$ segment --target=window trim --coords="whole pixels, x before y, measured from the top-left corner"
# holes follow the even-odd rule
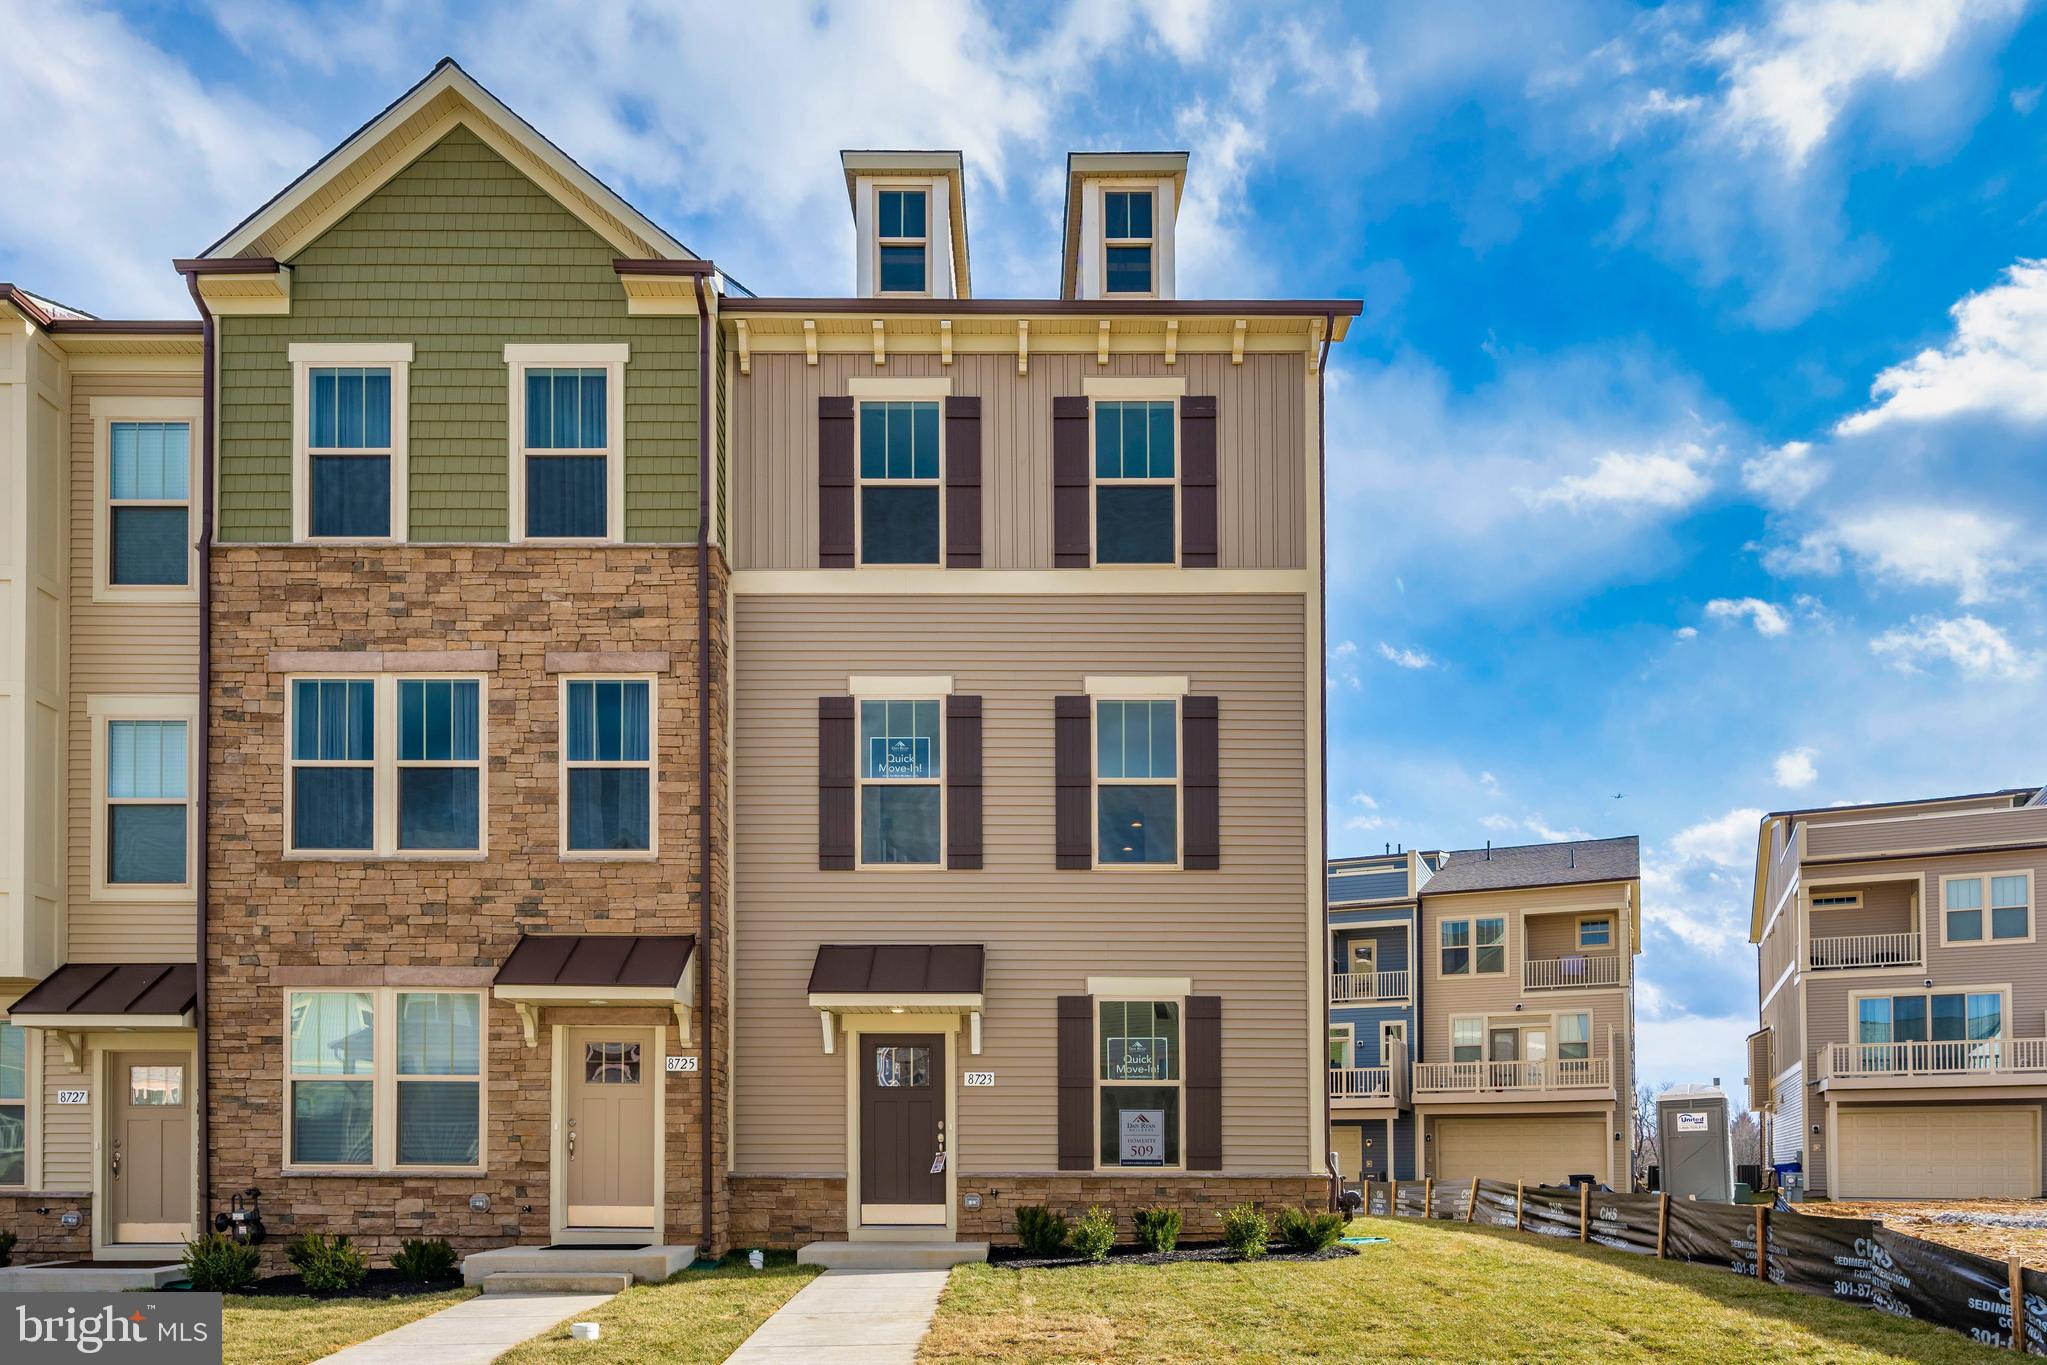
[[[1184,503],[1181,478],[1184,466],[1181,436],[1181,407],[1185,392],[1185,380],[1139,381],[1137,385],[1104,390],[1097,382],[1086,385],[1083,392],[1088,399],[1089,553],[1090,568],[1146,572],[1181,568]],[[1103,403],[1170,403],[1173,409],[1174,475],[1168,479],[1102,479],[1099,474],[1097,443],[1097,416],[1099,405]],[[1104,562],[1099,560],[1099,488],[1105,483],[1115,487],[1171,487],[1173,498],[1171,560],[1150,562]]]
[[[490,1097],[490,993],[487,988],[420,985],[327,984],[281,987],[280,1071],[282,1088],[280,1162],[284,1175],[325,1174],[412,1176],[442,1174],[477,1175],[489,1171]],[[469,1165],[401,1165],[397,1160],[398,1124],[398,1085],[400,1080],[469,1081],[470,1076],[402,1077],[398,1070],[397,1037],[397,996],[411,994],[475,996],[479,1002],[478,1071],[474,1078],[478,1088],[478,1161]],[[291,1161],[294,1111],[293,1086],[300,1081],[366,1080],[372,1081],[372,1161],[366,1164],[298,1163]],[[373,998],[373,1064],[370,1073],[347,1076],[293,1072],[291,1065],[291,1013],[293,996],[300,994],[367,994]]]
[[[1403,1045],[1409,1044],[1408,1021],[1404,1018],[1381,1020],[1378,1030],[1381,1066],[1391,1067],[1389,1040],[1397,1037]]]
[[[1511,947],[1511,925],[1513,917],[1503,912],[1497,913],[1467,912],[1437,920],[1438,932],[1435,945],[1438,975],[1444,977],[1503,977],[1509,975],[1513,962]],[[1445,950],[1442,940],[1442,929],[1453,924],[1464,924],[1469,927],[1465,949],[1469,954],[1467,969],[1458,971],[1447,970],[1443,965],[1441,955]],[[1477,923],[1494,920],[1501,922],[1501,937],[1497,946],[1501,949],[1501,967],[1496,971],[1480,969],[1478,956],[1481,946],[1476,938]]]
[[[1377,937],[1359,937],[1349,940],[1349,970],[1354,974],[1361,972],[1377,973]]]
[[[922,181],[878,180],[872,183],[873,243],[872,261],[874,292],[877,297],[900,298],[924,298],[933,296],[933,257],[931,242],[933,193],[931,183]],[[884,237],[881,231],[880,214],[881,195],[885,192],[907,192],[921,194],[925,200],[924,233],[921,237]],[[916,246],[923,248],[924,288],[912,291],[883,289],[882,248]]]
[[[943,691],[934,686],[907,686],[890,692],[854,689],[853,760],[854,783],[855,871],[924,872],[945,870],[948,866],[949,804],[946,798],[946,703],[951,694],[950,678],[946,678]],[[938,709],[938,773],[933,779],[867,779],[861,749],[861,710],[867,703],[936,702]],[[872,781],[880,785],[915,785],[932,787],[938,791],[938,821],[937,856],[929,863],[868,862],[864,855],[864,790]],[[894,680],[915,685],[921,680],[909,678]],[[942,680],[929,678],[923,682],[934,683]],[[888,680],[864,679],[869,683]]]
[[[93,443],[93,572],[91,599],[94,603],[155,604],[196,604],[199,596],[199,555],[195,513],[199,510],[198,493],[202,483],[200,431],[203,401],[198,398],[150,398],[120,395],[94,395],[88,404]],[[189,428],[188,452],[189,466],[186,500],[188,565],[186,585],[124,585],[111,582],[112,528],[111,467],[111,426],[127,422],[184,422]],[[137,500],[138,505],[176,506],[174,502]]]
[[[117,903],[196,904],[195,862],[200,853],[195,802],[198,771],[197,739],[199,698],[192,694],[134,695],[93,694],[86,699],[90,736],[91,827],[89,832],[90,884],[88,899],[93,902]],[[186,876],[183,883],[112,883],[109,877],[107,860],[111,845],[107,764],[109,723],[117,720],[178,721],[186,723]]]
[[[1343,1062],[1332,1064],[1341,1069],[1354,1069],[1358,1066],[1356,1047],[1355,1027],[1354,1023],[1331,1021],[1327,1027],[1329,1044],[1335,1044],[1338,1040],[1337,1035],[1342,1034]]]
[[[1486,1062],[1490,1031],[1489,1020],[1491,1016],[1482,1013],[1474,1014],[1450,1014],[1446,1034],[1449,1047],[1449,1062],[1453,1065],[1467,1065]],[[1478,1058],[1460,1062],[1455,1054],[1459,1045],[1457,1041],[1457,1025],[1461,1022],[1475,1022],[1478,1026]]]
[[[412,342],[291,342],[286,350],[292,370],[292,536],[294,543],[353,545],[404,544],[409,538],[408,451],[409,369],[414,355]],[[389,368],[391,376],[391,420],[389,534],[382,537],[313,537],[310,532],[311,495],[310,406],[309,377],[312,368]]]
[[[1594,1058],[1594,1013],[1591,1009],[1557,1010],[1549,1016],[1549,1059],[1558,1063],[1581,1060],[1588,1062]],[[1585,1022],[1585,1037],[1583,1041],[1586,1051],[1585,1058],[1565,1058],[1561,1050],[1566,1041],[1562,1037],[1562,1021],[1568,1018],[1582,1018]]]
[[[1159,182],[1144,180],[1105,180],[1098,183],[1100,223],[1098,264],[1101,296],[1105,299],[1156,299],[1159,295],[1160,263],[1159,227],[1160,195]],[[1145,192],[1152,198],[1152,231],[1151,236],[1112,238],[1108,235],[1106,210],[1108,194]],[[1138,247],[1149,248],[1149,287],[1142,292],[1111,290],[1108,283],[1108,252],[1111,247]]]
[[[483,860],[489,855],[490,763],[491,756],[489,720],[490,678],[488,673],[417,671],[367,673],[327,670],[308,670],[284,675],[282,857],[288,861],[356,862],[421,861],[458,862]],[[400,681],[474,681],[478,686],[478,848],[453,850],[403,849],[398,846],[398,685]],[[368,681],[372,684],[373,754],[369,765],[372,771],[372,846],[362,850],[300,849],[293,843],[296,771],[302,766],[363,766],[360,761],[297,760],[293,748],[296,726],[296,683],[300,681]],[[411,762],[403,766],[430,766]]]
[[[557,680],[557,859],[566,862],[647,862],[660,857],[661,700],[660,675],[652,673],[563,673]],[[648,773],[648,820],[649,848],[642,850],[576,850],[569,847],[569,773],[575,768],[634,768],[645,767]],[[644,761],[569,761],[569,684],[576,682],[607,682],[644,681],[648,687],[648,758]]]
[[[917,388],[897,392],[852,390],[854,409],[853,427],[854,439],[853,462],[855,496],[854,521],[854,567],[890,570],[932,571],[946,568],[947,551],[946,466],[947,447],[945,406],[951,382],[939,381],[944,391],[935,393],[931,384],[920,382]],[[867,478],[863,472],[861,444],[862,431],[861,410],[865,404],[927,403],[937,407],[938,423],[937,475],[928,479]],[[930,487],[936,491],[937,515],[936,555],[931,562],[921,563],[887,561],[869,564],[865,561],[864,533],[864,491],[870,485],[878,487]]]
[[[1611,912],[1587,913],[1576,917],[1574,937],[1577,953],[1614,950],[1617,930],[1617,917]],[[1605,943],[1588,944],[1585,940],[1585,927],[1589,924],[1603,921],[1606,925],[1607,938]]]
[[[2031,868],[2013,868],[1946,874],[1939,876],[1937,913],[1938,939],[1940,947],[1973,948],[2035,943],[2038,935],[2038,908],[2037,881]],[[2028,894],[2026,902],[2028,932],[2024,937],[1996,938],[1993,931],[1993,883],[1998,877],[2024,877]],[[1976,939],[1949,939],[1946,926],[1947,916],[1946,892],[1950,882],[1977,881],[1981,884],[1983,898],[1981,908],[1983,935]]]
[[[44,1183],[41,1127],[44,1108],[44,1084],[43,1065],[45,1048],[42,1031],[25,1025],[14,1024],[10,1014],[18,994],[0,1006],[0,1023],[8,1023],[21,1030],[23,1036],[24,1088],[22,1103],[24,1118],[24,1167],[22,1183],[0,1185],[0,1191],[16,1193],[41,1189]]]
[[[1808,890],[1808,909],[1822,913],[1837,910],[1861,909],[1864,905],[1863,892],[1859,889],[1846,892],[1828,891],[1815,887]],[[1836,903],[1823,905],[1818,902],[1825,899]]]
[[[1184,868],[1185,849],[1184,710],[1181,692],[1146,695],[1123,695],[1099,692],[1089,687],[1090,837],[1094,870],[1148,873],[1180,871]],[[1105,781],[1100,772],[1100,706],[1105,702],[1128,703],[1170,703],[1173,708],[1173,730],[1175,738],[1175,776],[1169,781],[1175,792],[1175,851],[1171,862],[1104,862],[1100,834],[1099,794]],[[1156,778],[1107,778],[1106,785],[1127,786],[1164,786],[1170,783]]]
[[[1096,1173],[1155,1172],[1185,1172],[1187,1108],[1186,1085],[1186,995],[1114,993],[1091,997],[1090,1064],[1093,1111],[1090,1140]],[[1109,1081],[1103,1077],[1103,1040],[1101,1032],[1102,1005],[1114,1003],[1175,1003],[1178,1009],[1181,1055],[1177,1079],[1168,1081],[1134,1082]],[[1174,1088],[1181,1094],[1178,1109],[1178,1162],[1153,1166],[1128,1166],[1102,1163],[1101,1117],[1103,1089],[1111,1086],[1128,1087]]]
[[[625,542],[625,370],[630,361],[629,343],[507,343],[503,348],[509,395],[508,540],[515,544],[560,545],[616,545]],[[529,452],[525,442],[525,371],[534,368],[602,369],[606,371],[606,443],[601,455],[594,450]],[[606,534],[594,537],[540,537],[526,534],[526,462],[530,453],[569,458],[603,458],[606,462]]]

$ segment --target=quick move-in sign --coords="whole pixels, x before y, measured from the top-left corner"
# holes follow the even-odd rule
[[[869,776],[879,778],[931,778],[930,740],[925,737],[892,737],[874,736],[869,738]]]
[[[1109,1072],[1108,1079],[1120,1081],[1141,1080],[1161,1080],[1170,1078],[1169,1039],[1159,1036],[1112,1036],[1107,1039]]]
[[[1120,1164],[1127,1166],[1164,1165],[1165,1111],[1161,1109],[1137,1109],[1120,1111]]]

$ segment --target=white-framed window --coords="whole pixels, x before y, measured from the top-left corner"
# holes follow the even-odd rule
[[[1474,917],[1442,920],[1439,924],[1441,975],[1502,974],[1506,971],[1506,921],[1504,917]]]
[[[1178,999],[1096,999],[1098,1168],[1181,1168],[1184,1143],[1184,1083],[1182,1049],[1182,1001]]]
[[[563,857],[579,859],[634,859],[654,856],[657,846],[657,682],[649,676],[564,676],[559,687],[562,713],[560,846]]]
[[[293,857],[475,857],[484,853],[487,818],[485,679],[480,675],[359,674],[335,676],[294,676],[287,679],[286,855]]]
[[[407,514],[406,460],[411,343],[370,342],[362,343],[290,343],[287,354],[293,369],[293,505],[294,539],[353,542],[391,542],[405,539]]]
[[[94,449],[94,497],[93,600],[138,603],[189,603],[198,600],[198,554],[193,515],[200,399],[101,396],[90,399]]]
[[[922,188],[878,187],[875,192],[877,260],[876,267],[877,290],[880,294],[923,295],[929,293],[929,190]]]
[[[858,701],[858,750],[855,766],[858,788],[859,866],[941,866],[944,846],[942,703],[938,698],[892,699],[860,697]]]
[[[1331,1023],[1328,1028],[1328,1066],[1335,1069],[1347,1069],[1355,1065],[1355,1042],[1353,1025],[1346,1023]]]
[[[2024,870],[1945,876],[1941,877],[1942,939],[1944,945],[2032,942],[2035,938],[2031,872]]]
[[[1407,1041],[1407,1023],[1403,1020],[1386,1020],[1381,1022],[1379,1033],[1380,1065],[1392,1066],[1396,1046],[1404,1046]]]
[[[1452,1061],[1457,1063],[1476,1062],[1484,1060],[1485,1042],[1485,1019],[1481,1016],[1460,1016],[1451,1018]]]
[[[859,508],[856,531],[858,563],[865,565],[939,565],[943,563],[942,409],[938,399],[864,399],[859,399],[856,429]]]
[[[1561,1061],[1588,1060],[1591,1055],[1591,1016],[1584,1012],[1556,1014],[1557,1057]]]
[[[1094,761],[1095,863],[1101,867],[1178,867],[1180,859],[1181,792],[1179,754],[1179,698],[1122,699],[1094,698]]]
[[[1104,188],[1102,192],[1103,226],[1103,294],[1110,296],[1148,296],[1156,292],[1155,190],[1147,188]]]
[[[30,1108],[34,1091],[29,1030],[0,1017],[0,1189],[28,1185],[28,1143]]]
[[[1814,892],[1810,899],[1811,909],[1818,910],[1859,909],[1863,904],[1863,894],[1859,890],[1846,892]]]
[[[1576,922],[1576,946],[1581,951],[1612,948],[1614,941],[1614,921],[1611,915],[1581,916]]]
[[[1351,969],[1354,974],[1373,974],[1376,969],[1376,945],[1373,939],[1362,938],[1351,941]]]
[[[2007,992],[2001,987],[1956,988],[1858,993],[1851,995],[1850,1010],[1855,1042],[1861,1045],[1953,1044],[1986,1043],[2003,1038],[2008,1009]],[[1928,1058],[1913,1055],[1921,1049],[1900,1046],[1894,1054],[1883,1050],[1863,1055],[1861,1069],[1909,1069],[1927,1064]],[[1932,1065],[1939,1067],[1970,1059],[1978,1048],[1935,1048]],[[1987,1063],[1994,1059],[1995,1049],[1982,1049],[1980,1059]]]
[[[1096,399],[1090,404],[1094,454],[1092,472],[1094,562],[1099,565],[1138,566],[1172,566],[1178,563],[1180,514],[1177,451],[1177,401],[1170,398]]]
[[[624,539],[625,368],[631,351],[627,343],[505,345],[503,355],[509,371],[511,464],[510,491],[511,538],[515,541],[572,542],[618,542]]]
[[[286,993],[285,1142],[287,1165],[295,1169],[482,1169],[484,1121],[484,998],[481,992],[379,987],[360,989],[293,990]]]
[[[195,696],[94,696],[88,698],[93,800],[91,896],[100,901],[191,901],[194,896],[193,869],[197,854],[197,830],[190,806],[198,761],[191,742],[198,714]]]

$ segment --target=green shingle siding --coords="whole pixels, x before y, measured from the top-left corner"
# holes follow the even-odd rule
[[[504,541],[508,536],[509,410],[506,343],[626,342],[626,539],[636,541],[690,541],[696,536],[697,373],[694,317],[629,317],[612,260],[619,253],[468,130],[457,127],[292,260],[292,312],[286,317],[223,317],[220,326],[220,535],[231,541],[285,541],[291,537],[291,341],[412,341],[408,419],[410,538],[419,541]]]

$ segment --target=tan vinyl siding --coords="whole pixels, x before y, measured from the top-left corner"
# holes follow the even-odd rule
[[[1807,828],[1804,855],[1809,860],[1855,857],[1892,853],[2047,842],[2047,806],[1988,810],[1956,815],[1933,815],[1911,818],[1884,818],[1861,823],[1813,824]]]
[[[1536,916],[1528,919],[1525,957],[1530,960],[1553,960],[1568,957],[1616,957],[1621,939],[1621,920],[1617,911],[1611,914],[1610,943],[1617,946],[1580,950],[1578,946],[1578,913]]]
[[[80,1069],[72,1069],[56,1035],[43,1032],[42,1134],[43,1150],[43,1188],[55,1191],[80,1192],[92,1189],[92,1127],[94,1114],[100,1112],[97,1093],[92,1096],[95,1103],[86,1105],[57,1105],[57,1090],[83,1088],[97,1090],[86,1071],[91,1065],[89,1053],[81,1059]]]
[[[808,972],[821,942],[978,942],[987,946],[985,1052],[960,1064],[997,1073],[995,1088],[958,1090],[957,1159],[962,1172],[1048,1171],[1056,1167],[1055,998],[1085,992],[1089,975],[1192,976],[1195,992],[1222,996],[1224,1165],[1227,1172],[1308,1172],[1310,1071],[1319,1087],[1322,1043],[1307,1027],[1304,989],[1310,938],[1305,647],[1308,605],[1293,594],[1110,599],[1030,596],[913,598],[741,596],[736,611],[735,707],[737,994],[747,1007],[733,1066],[737,1169],[745,1173],[844,1171],[846,1057],[823,1054],[817,1015],[804,1003]],[[817,872],[817,697],[845,692],[848,674],[953,675],[956,692],[984,697],[984,871]],[[1053,697],[1080,692],[1085,675],[1188,675],[1194,692],[1221,699],[1221,870],[1210,872],[1054,870]]]
[[[958,354],[949,367],[935,354],[892,355],[879,367],[870,355],[826,352],[811,367],[802,353],[753,353],[751,376],[735,377],[731,413],[733,448],[748,453],[731,472],[740,483],[733,548],[736,569],[817,568],[817,399],[848,393],[847,380],[857,377],[951,377],[954,395],[983,397],[983,568],[1047,569],[1052,567],[1052,399],[1082,393],[1084,380],[1096,377],[1184,377],[1189,394],[1218,398],[1218,520],[1221,568],[1302,568],[1306,561],[1306,381],[1303,355],[1249,353],[1239,367],[1225,354],[1183,354],[1169,367],[1161,355],[1113,354],[1105,367],[1091,354],[1055,353],[1031,355],[1028,377],[1017,376],[1015,354]]]
[[[1810,913],[1810,938],[1819,938],[1908,932],[1917,927],[1914,914],[1914,883],[1898,881],[1874,882],[1859,886],[1837,884],[1830,881],[1827,885],[1807,887],[1806,897],[1821,897],[1861,891],[1863,904],[1858,908],[1813,908]]]

